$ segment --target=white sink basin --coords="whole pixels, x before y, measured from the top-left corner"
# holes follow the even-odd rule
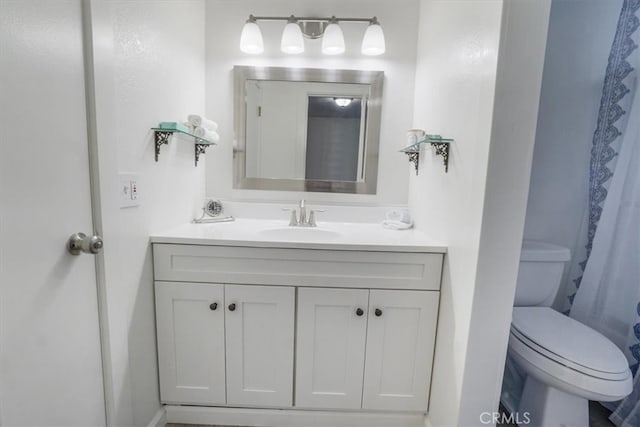
[[[288,227],[284,227],[282,228],[273,228],[261,230],[257,233],[266,238],[294,240],[302,239],[303,240],[325,240],[336,239],[342,235],[335,231],[318,228]]]

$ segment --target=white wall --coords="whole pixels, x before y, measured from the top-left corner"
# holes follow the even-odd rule
[[[435,426],[480,425],[480,412],[496,410],[505,354],[523,225],[547,22],[549,2],[536,0],[486,0],[421,0],[414,126],[453,138],[449,172],[445,175],[440,158],[433,156],[429,150],[422,153],[420,175],[410,180],[409,202],[418,228],[447,243],[449,249],[445,262],[428,424]]]
[[[461,400],[478,254],[490,136],[502,7],[502,0],[478,2],[474,1],[422,0],[417,64],[414,127],[455,139],[451,147],[449,172],[445,175],[441,157],[432,156],[429,151],[423,152],[419,176],[410,179],[409,202],[417,228],[448,244],[441,294],[441,300],[432,385],[429,420],[433,426],[457,425]]]
[[[459,424],[470,425],[477,424],[479,413],[496,411],[498,407],[509,334],[524,225],[539,102],[546,40],[551,0],[506,0],[503,17],[489,157],[479,248],[478,265],[469,334]]]
[[[175,1],[108,1],[98,0],[93,2],[94,40],[96,79],[96,98],[100,163],[100,186],[104,227],[106,276],[110,347],[115,414],[112,424],[146,426],[160,406],[158,389],[151,250],[147,237],[153,232],[189,221],[198,213],[204,196],[204,174],[207,154],[201,157],[198,167],[194,167],[194,146],[187,138],[172,138],[168,146],[162,146],[159,162],[154,162],[154,146],[150,128],[162,121],[184,120],[189,113],[204,110],[204,4],[203,0]],[[118,195],[118,172],[139,173],[140,206],[120,210]]]
[[[418,14],[418,0],[399,0],[391,2],[360,0],[329,0],[320,2],[307,0],[275,0],[267,2],[256,0],[206,0],[207,41],[206,88],[206,115],[220,123],[221,145],[213,150],[208,162],[206,191],[208,196],[235,200],[249,199],[294,200],[304,196],[312,201],[372,204],[406,204],[409,168],[406,156],[397,152],[401,148],[411,125]],[[232,190],[233,92],[232,69],[234,65],[273,66],[379,70],[385,71],[377,195],[361,196],[338,194]],[[346,53],[338,57],[328,57],[320,54],[320,41],[306,41],[306,52],[298,56],[280,54],[279,46],[283,22],[260,22],[265,42],[265,54],[258,56],[245,55],[239,49],[240,31],[249,14],[268,16],[315,16],[366,17],[377,16],[385,32],[387,52],[379,57],[367,57],[360,54],[360,45],[366,24],[342,24],[346,42]]]
[[[614,36],[622,1],[583,0],[579,1],[555,0],[552,5],[539,114],[525,230],[525,238],[552,242],[570,248],[575,254],[576,245],[581,244],[580,227],[588,206],[588,184],[590,152],[597,119],[608,56]],[[558,295],[559,303],[564,303],[564,292],[560,291]]]

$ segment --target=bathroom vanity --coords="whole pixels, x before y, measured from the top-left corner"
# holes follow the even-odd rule
[[[428,407],[444,248],[416,231],[389,231],[376,224],[324,224],[316,229],[287,227],[285,222],[241,219],[227,224],[189,224],[152,237],[155,281],[158,354],[161,395],[170,422],[209,423],[239,425],[321,425],[325,424],[421,426]]]

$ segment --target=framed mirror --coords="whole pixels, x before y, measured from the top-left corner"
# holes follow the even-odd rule
[[[234,189],[246,189],[376,194],[382,91],[384,73],[380,71],[341,70],[296,68],[234,66],[234,121],[236,140],[234,151]]]

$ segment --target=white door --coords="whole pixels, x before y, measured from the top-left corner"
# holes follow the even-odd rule
[[[365,341],[367,325],[368,290],[352,289],[299,288],[298,293],[296,375],[296,406],[316,408],[348,408],[355,409],[361,407],[364,363],[365,359]]]
[[[438,292],[422,291],[404,291],[370,290],[369,314],[363,399],[363,409],[427,411],[428,406],[428,398],[435,338],[438,303]]]
[[[224,286],[213,284],[168,282],[155,282],[157,338],[161,399],[163,403],[208,404],[225,404],[224,297]]]
[[[89,255],[73,256],[67,252],[65,245],[72,232],[93,232],[91,208],[84,78],[81,1],[12,1],[0,0],[0,346],[0,424],[7,426],[31,425],[100,426],[105,424],[96,285],[95,258]]]
[[[226,331],[227,405],[250,405],[288,407],[292,405],[294,335],[295,291],[292,287],[231,285],[225,285]]]

